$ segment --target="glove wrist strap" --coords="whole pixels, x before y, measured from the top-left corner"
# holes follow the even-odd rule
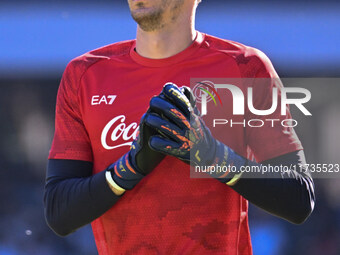
[[[112,176],[111,171],[106,171],[105,174],[106,181],[107,181],[110,187],[114,192],[115,194],[116,192],[116,191],[120,193],[126,192],[124,191],[126,190],[117,185],[115,181],[113,180]]]
[[[133,187],[145,176],[136,171],[136,170],[132,165],[129,158],[129,152],[124,155],[118,160],[114,163],[109,166],[107,170],[111,172],[112,178],[115,183],[121,188],[129,190],[133,188]]]
[[[221,170],[214,173],[213,177],[218,179],[220,182],[225,183],[230,186],[236,183],[236,181],[240,178],[242,173],[241,171],[241,167],[247,165],[247,159],[239,155],[230,148],[222,143],[216,140],[217,144],[215,163],[216,169]]]

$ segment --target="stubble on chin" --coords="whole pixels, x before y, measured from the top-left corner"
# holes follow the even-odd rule
[[[174,22],[177,18],[178,17],[182,7],[184,3],[184,0],[162,0],[162,2],[161,7],[155,10],[148,12],[143,13],[142,11],[131,12],[131,14],[133,18],[137,23],[142,30],[148,32],[154,31],[162,29],[165,25],[164,16],[165,9],[167,9],[171,4],[170,17],[170,22]],[[138,8],[143,9],[144,7],[144,3],[140,1],[137,5]]]
[[[163,16],[163,12],[162,8],[157,10],[153,10],[155,11],[149,13],[145,13],[131,12],[132,17],[137,23],[142,30],[148,32],[155,31],[161,29],[163,26],[162,22]],[[139,8],[143,8],[144,6],[142,2],[141,2],[137,4]]]

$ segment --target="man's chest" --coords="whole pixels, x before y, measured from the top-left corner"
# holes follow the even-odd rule
[[[224,68],[184,67],[172,68],[110,68],[107,66],[100,68],[98,65],[97,69],[93,70],[83,78],[81,87],[79,93],[81,105],[82,117],[85,126],[91,141],[94,158],[98,155],[109,155],[112,161],[117,154],[117,157],[128,150],[131,143],[137,136],[139,122],[143,114],[147,111],[150,99],[161,92],[163,85],[168,82],[172,82],[180,86],[184,85],[193,87],[192,80],[200,77],[204,80],[210,77],[223,77],[235,75],[236,71],[228,73]],[[204,117],[209,121],[208,125],[210,125],[210,116],[217,112],[221,115],[221,109],[212,108],[212,100],[208,106],[215,111],[209,111],[209,116]],[[230,113],[227,111],[223,113],[223,118],[227,118]],[[223,95],[224,101],[231,101]],[[200,101],[197,106],[200,107]]]

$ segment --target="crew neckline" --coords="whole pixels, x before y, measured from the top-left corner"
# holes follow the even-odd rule
[[[141,65],[151,67],[159,67],[168,66],[179,62],[185,59],[189,56],[191,55],[199,49],[203,42],[205,37],[205,34],[201,34],[203,33],[197,31],[197,32],[196,36],[194,40],[187,48],[180,52],[170,57],[161,59],[153,59],[144,57],[138,54],[135,49],[136,45],[136,40],[134,40],[134,42],[132,46],[131,45],[130,54],[131,58],[136,62]]]

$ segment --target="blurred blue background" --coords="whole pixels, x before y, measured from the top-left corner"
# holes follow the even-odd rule
[[[99,1],[52,1],[7,1],[1,0],[0,5],[0,116],[2,122],[0,126],[0,190],[0,255],[33,254],[97,254],[90,228],[86,227],[65,238],[59,238],[49,230],[44,221],[42,199],[46,160],[54,130],[54,110],[56,93],[62,73],[67,63],[73,58],[95,48],[122,40],[134,39],[136,26],[130,15],[126,1],[103,0]],[[261,49],[269,56],[281,77],[340,77],[340,4],[336,1],[232,1],[203,0],[198,9],[197,18],[197,29],[219,37],[236,41]],[[340,182],[336,180],[316,180],[317,188],[317,205],[313,214],[303,226],[295,226],[274,217],[254,207],[250,207],[250,223],[253,246],[255,255],[317,254],[333,255],[340,254],[340,200]],[[309,160],[339,160],[339,145],[334,140],[333,134],[338,134],[340,105],[338,101],[339,89],[335,89],[336,98],[330,102],[326,96],[320,97],[319,103],[313,109],[316,114],[312,122],[303,125],[297,130],[304,144],[308,144]],[[326,133],[315,124],[318,119],[332,124]],[[330,110],[333,115],[325,115]],[[319,146],[322,150],[320,155]]]
[[[20,74],[32,76],[46,76],[60,74],[69,60],[76,56],[95,48],[121,40],[133,39],[135,35],[135,23],[130,17],[126,1],[48,1],[1,1],[0,8],[0,33],[1,37],[0,76],[16,76]],[[340,66],[340,3],[328,1],[220,1],[204,0],[198,9],[197,20],[197,29],[224,38],[233,40],[259,48],[269,55],[274,63],[283,73],[301,75],[309,75],[317,72],[323,75],[335,75]]]

